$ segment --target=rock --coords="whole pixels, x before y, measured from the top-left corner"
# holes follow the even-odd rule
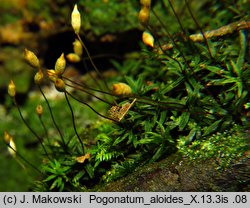
[[[250,183],[250,162],[249,153],[239,160],[234,162],[230,167],[225,170],[220,170],[216,160],[219,158],[213,158],[209,160],[192,162],[187,158],[182,157],[178,152],[168,158],[159,162],[138,168],[135,172],[122,179],[110,183],[100,188],[97,188],[97,191],[112,192],[116,191],[123,192],[131,191],[142,192],[154,191],[159,192],[169,192],[174,191],[178,192],[203,191],[250,191],[249,181]]]

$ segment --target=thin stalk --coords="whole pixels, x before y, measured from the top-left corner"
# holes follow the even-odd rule
[[[100,90],[90,87],[89,86],[85,84],[81,84],[74,81],[66,77],[62,76],[63,79],[68,81],[83,88],[87,88],[86,89],[102,93],[102,94],[106,94],[112,96],[114,96],[112,93]]]
[[[86,68],[86,71],[89,73],[87,73],[90,78],[94,81],[99,88],[101,88],[101,85],[98,80],[94,77],[90,71],[88,66],[85,60],[83,58],[82,61],[83,64],[85,70]],[[98,76],[100,76],[99,73]]]
[[[145,104],[157,106],[163,108],[169,109],[172,108],[170,109],[182,110],[186,108],[186,105],[184,104],[173,102],[169,102],[159,101],[151,100],[151,99],[138,96],[133,95],[133,96],[127,98],[132,98],[132,99],[136,98],[137,99],[136,102],[139,103],[143,103]]]
[[[182,32],[187,40],[188,40],[187,42],[194,53],[195,52],[197,51],[193,49],[195,48],[192,46],[194,46],[190,40],[190,39],[185,29],[184,28],[184,27],[181,22],[179,17],[178,17],[177,13],[174,8],[172,3],[171,0],[168,0],[169,6],[170,4],[171,9],[174,14],[175,18],[176,18],[179,25],[182,31]],[[163,0],[163,5],[167,8],[165,1]]]
[[[210,57],[211,57],[212,60],[213,58],[209,45],[208,41],[201,27],[196,19],[193,14],[187,0],[185,0],[185,2],[187,6],[189,12],[193,20],[200,31],[205,41],[205,43],[208,49]]]
[[[164,54],[165,55],[169,58],[176,62],[179,66],[182,72],[186,70],[183,70],[183,68],[178,60],[174,58],[167,54],[165,50],[163,49],[159,40],[158,39],[157,37],[156,40],[161,50]],[[146,27],[153,36],[156,37],[156,34],[153,29],[150,29],[152,28],[148,26]]]
[[[73,88],[86,93],[87,94],[92,96],[105,103],[110,105],[111,107],[113,104],[105,100],[104,100],[101,98],[93,94],[82,88],[76,87],[66,83],[65,85]]]
[[[44,174],[34,165],[27,160],[19,153],[12,147],[10,146],[12,145],[7,144],[6,145],[14,151],[16,155],[20,158],[26,163],[39,173],[42,175]]]
[[[91,64],[96,72],[101,78],[104,82],[105,86],[107,89],[108,91],[109,89],[108,85],[107,83],[102,75],[98,69],[93,61],[89,52],[87,48],[81,38],[79,34],[75,34],[77,35],[77,37],[82,45],[87,54],[88,57],[91,63]],[[114,102],[116,105],[115,99]]]
[[[152,12],[157,19],[163,27],[164,28],[166,32],[168,37],[172,43],[177,49],[180,53],[188,67],[189,67],[190,69],[189,64],[187,60],[182,51],[176,43],[169,32],[166,25],[164,23],[153,9],[152,8]]]
[[[30,131],[37,139],[41,145],[45,153],[49,160],[50,160],[50,158],[46,149],[44,145],[43,146],[42,138],[40,138],[36,132],[35,132],[24,118],[23,116],[20,108],[16,101],[15,97],[13,97],[13,101],[18,110],[20,116],[22,120],[26,126]]]
[[[49,143],[50,143],[48,135],[48,132],[46,127],[40,115],[39,117],[38,115],[39,119],[39,120],[44,130],[45,135]]]
[[[99,54],[90,56],[93,58],[91,59],[95,59],[107,57],[111,58],[122,59],[122,57],[116,54],[108,53],[104,53],[106,54]],[[84,57],[83,60],[88,60],[89,58],[88,57]]]
[[[112,121],[116,123],[118,123],[116,120],[109,117],[103,115],[98,112],[92,107],[87,103],[80,100],[68,92],[67,93],[68,95],[77,101],[87,106],[93,111],[100,116],[104,118]]]
[[[45,100],[50,113],[50,115],[52,119],[53,123],[57,130],[60,136],[63,143],[64,150],[68,149],[67,148],[67,146],[64,139],[59,127],[58,126],[54,118],[54,116],[52,110],[48,101],[45,95],[40,86],[39,84],[38,86],[40,91],[42,95]]]
[[[174,14],[174,15],[178,22],[184,35],[186,35],[187,37],[186,32],[177,14],[172,4],[171,0],[168,0],[168,2]]]
[[[108,86],[99,70],[98,69],[93,61],[89,52],[87,48],[81,38],[79,34],[75,34],[77,35],[77,37],[82,45],[87,54],[88,57],[91,63],[91,64],[96,72],[104,81],[107,88],[108,90]]]
[[[68,98],[67,94],[68,94],[66,90],[64,93],[64,94],[68,105],[70,110],[73,124],[73,126],[75,133],[76,134],[79,141],[81,145],[83,152],[84,154],[84,146],[82,141],[77,131],[75,121],[74,113],[71,105]]]

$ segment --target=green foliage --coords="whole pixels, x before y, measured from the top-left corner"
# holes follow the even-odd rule
[[[67,173],[70,169],[72,167],[68,166],[65,166],[63,167],[61,162],[59,162],[55,160],[56,161],[49,161],[48,166],[44,166],[43,168],[45,173],[46,172],[49,176],[45,179],[44,178],[43,182],[47,182],[51,181],[52,183],[50,187],[50,190],[53,190],[54,188],[58,188],[60,192],[61,191],[64,189],[64,184],[69,181],[68,176],[67,178]]]

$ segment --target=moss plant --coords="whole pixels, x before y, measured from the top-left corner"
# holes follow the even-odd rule
[[[127,59],[120,63],[112,61],[120,75],[107,81],[96,66],[81,37],[81,16],[76,5],[72,14],[72,26],[81,48],[74,47],[74,57],[78,57],[69,61],[85,63],[82,54],[82,49],[90,61],[90,67],[96,72],[94,77],[92,72],[87,75],[95,82],[94,86],[75,81],[65,76],[65,67],[66,61],[63,53],[55,62],[55,69],[49,70],[42,70],[36,55],[30,51],[26,50],[31,55],[25,57],[26,61],[38,71],[35,77],[35,81],[41,94],[49,121],[47,126],[42,124],[40,119],[39,130],[22,115],[22,120],[38,140],[46,156],[41,166],[42,176],[35,190],[48,191],[87,191],[99,184],[110,182],[127,175],[139,166],[161,160],[178,151],[183,156],[188,158],[192,162],[197,159],[204,160],[215,156],[220,159],[218,168],[225,169],[234,161],[238,159],[247,151],[248,145],[239,130],[248,126],[249,112],[248,112],[250,81],[249,61],[247,57],[249,51],[247,31],[249,27],[248,15],[237,1],[234,8],[227,5],[206,1],[210,9],[215,10],[216,20],[221,21],[221,11],[216,10],[217,6],[225,11],[230,10],[226,19],[230,20],[231,15],[240,14],[236,18],[239,23],[232,25],[227,22],[223,22],[224,28],[217,28],[202,27],[200,24],[209,24],[204,16],[199,24],[195,16],[199,16],[201,11],[196,14],[197,8],[192,9],[193,4],[176,2],[173,6],[172,1],[161,1],[150,7],[141,4],[142,10],[146,7],[147,17],[139,15],[139,21],[150,36],[150,44],[141,45],[142,51],[139,57]],[[64,101],[63,111],[68,111],[67,117],[57,112],[63,110],[52,107],[52,101],[47,99],[42,87],[44,80],[50,81]],[[87,115],[76,113],[79,106],[88,109],[97,115],[96,120],[88,127],[83,127],[83,120]],[[159,4],[171,12],[171,18],[175,19],[176,25],[172,30],[163,20],[165,15],[159,11]],[[101,108],[83,98],[82,94],[90,96],[101,103]],[[21,116],[22,111],[15,98],[15,94],[10,94]],[[115,14],[110,14],[102,19],[104,26],[107,17],[110,21]],[[185,27],[186,21],[193,22],[193,28]],[[190,15],[188,20],[181,20],[181,10],[184,16]],[[174,34],[177,25],[182,34]],[[204,10],[205,5],[199,5],[200,10]],[[188,30],[195,31],[192,37]],[[93,15],[100,15],[98,9]],[[182,4],[183,11],[178,7]],[[203,28],[210,31],[206,33]]]
[[[185,145],[185,140],[183,141],[181,137],[178,143],[178,148],[181,153],[192,161],[198,160],[202,161],[213,158],[218,158],[218,168],[222,169],[226,169],[236,161],[242,157],[249,149],[248,145],[248,141],[247,135],[244,135],[240,126],[234,125],[231,130],[227,130],[222,133],[218,132],[206,138],[194,141],[191,145]]]

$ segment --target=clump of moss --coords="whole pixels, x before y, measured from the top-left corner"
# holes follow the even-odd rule
[[[225,169],[229,167],[238,160],[244,156],[249,149],[249,138],[239,125],[234,125],[231,129],[223,132],[217,132],[217,133],[205,138],[193,141],[191,145],[185,145],[185,138],[179,138],[177,147],[178,147],[180,153],[194,163],[196,160],[203,161],[208,160],[214,158],[216,158],[219,169]]]

